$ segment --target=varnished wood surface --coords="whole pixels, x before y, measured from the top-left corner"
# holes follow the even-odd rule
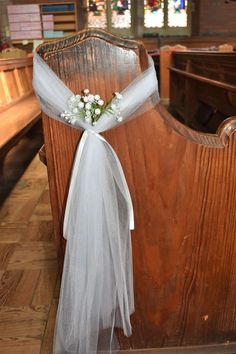
[[[184,121],[190,127],[207,132],[216,132],[219,126],[226,118],[236,115],[236,53],[205,52],[189,51],[172,52],[172,62],[170,66],[170,108],[171,112]]]
[[[32,71],[33,61],[32,57],[25,57],[27,58],[5,59],[0,59],[0,112],[7,109],[18,101],[28,96],[33,92],[32,85]]]
[[[136,227],[132,234],[134,269],[135,301],[136,313],[132,316],[133,336],[127,340],[120,333],[120,340],[123,349],[156,348],[177,346],[215,344],[236,341],[236,311],[235,302],[236,284],[235,241],[236,223],[235,219],[236,191],[235,183],[236,173],[234,118],[219,130],[219,134],[207,134],[196,132],[178,123],[171,115],[166,114],[161,107],[104,134],[119,156],[129,185],[134,205]],[[146,55],[139,45],[115,38],[102,32],[84,31],[75,38],[41,46],[39,52],[53,69],[73,91],[78,92],[87,87],[93,92],[97,92],[107,100],[111,98],[111,92],[122,89],[145,67]],[[61,230],[71,168],[75,149],[80,137],[79,132],[44,117],[45,142],[56,240],[58,248],[61,252]],[[179,131],[183,136],[176,134],[171,127]],[[83,76],[79,68],[83,68]]]
[[[20,137],[30,130],[35,123],[40,119],[40,113],[41,113],[38,102],[33,92],[27,99],[22,100],[16,104],[0,114],[0,155],[4,155],[11,147],[15,145],[16,141],[20,139]]]

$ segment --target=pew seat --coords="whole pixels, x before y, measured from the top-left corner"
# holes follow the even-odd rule
[[[32,88],[32,66],[33,64],[32,57],[24,57],[20,58],[0,59],[0,174],[3,170],[4,160],[7,154],[12,147],[17,144],[22,137],[39,121],[41,111],[37,100]]]
[[[0,113],[0,160],[3,160],[7,153],[21,138],[24,135],[31,129],[40,118],[40,111],[37,100],[33,92],[31,95],[17,103],[8,109]]]

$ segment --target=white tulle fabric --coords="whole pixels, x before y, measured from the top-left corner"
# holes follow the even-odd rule
[[[114,332],[115,327],[122,328],[126,337],[132,334],[130,316],[134,311],[132,256],[130,230],[134,228],[134,219],[131,198],[121,165],[116,154],[110,145],[99,133],[110,129],[131,119],[155,106],[159,99],[156,75],[152,60],[149,57],[149,68],[142,73],[126,88],[121,93],[123,97],[120,106],[123,122],[119,124],[111,113],[103,114],[95,127],[80,120],[73,127],[84,131],[76,152],[67,200],[64,222],[64,236],[67,240],[66,250],[54,339],[54,354],[83,354],[108,353],[115,351],[120,348]],[[43,111],[50,117],[66,123],[59,115],[67,109],[67,101],[74,93],[64,84],[39,55],[34,54],[34,65],[33,86],[38,97]]]

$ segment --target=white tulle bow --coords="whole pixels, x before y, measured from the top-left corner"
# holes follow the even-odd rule
[[[134,227],[134,215],[130,194],[120,162],[115,152],[109,144],[99,133],[105,131],[136,117],[155,106],[159,100],[157,81],[154,66],[151,58],[149,58],[149,67],[121,92],[123,97],[120,107],[123,122],[119,123],[112,114],[104,113],[100,118],[96,126],[92,127],[81,119],[73,127],[84,131],[76,152],[71,178],[64,219],[63,234],[67,241],[63,272],[54,339],[54,354],[86,354],[107,353],[119,348],[114,332],[115,327],[121,327],[127,337],[132,334],[130,316],[134,310],[132,255],[130,232]],[[58,77],[48,66],[40,56],[35,53],[34,60],[34,72],[33,85],[40,102],[42,109],[48,116],[65,123],[60,114],[66,110],[68,99],[74,94]]]

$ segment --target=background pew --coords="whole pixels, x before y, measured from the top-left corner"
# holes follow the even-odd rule
[[[5,157],[8,152],[40,119],[40,109],[32,88],[32,68],[33,62],[32,57],[24,57],[18,58],[0,59],[0,159],[1,173],[2,173]]]
[[[170,68],[170,99],[169,108],[172,113],[186,124],[198,130],[215,133],[220,124],[227,118],[236,114],[236,52],[185,51],[183,52],[172,52],[172,62]]]

